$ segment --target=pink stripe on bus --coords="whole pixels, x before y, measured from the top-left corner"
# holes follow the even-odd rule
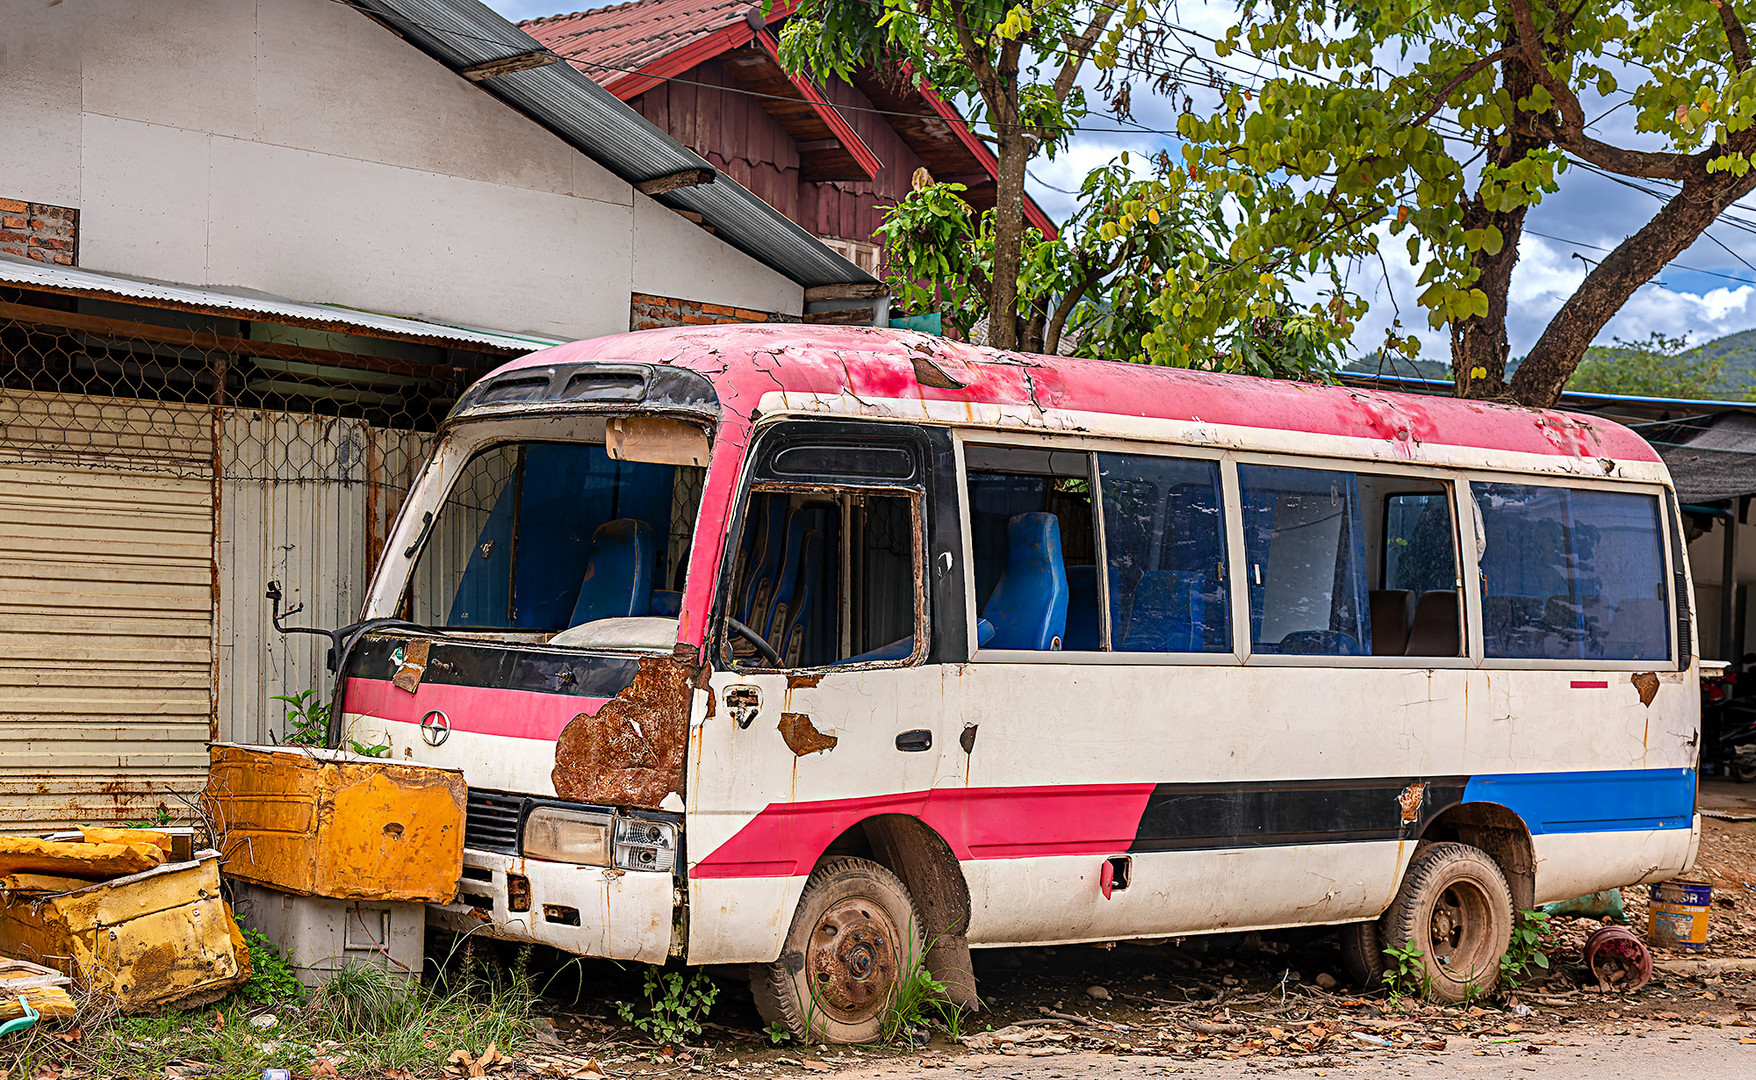
[[[381,720],[418,724],[426,713],[437,708],[445,713],[453,731],[539,740],[554,741],[569,721],[581,714],[594,715],[608,699],[451,684],[424,683],[411,695],[387,681],[349,678],[344,701],[346,712],[365,714]]]
[[[959,860],[1023,858],[1065,855],[1108,855],[1129,851],[1154,784],[1137,784],[986,788],[938,788],[927,791],[827,801],[769,805],[725,843],[689,870],[692,877],[737,878],[804,875],[838,835],[865,819],[880,814],[907,814],[917,817],[946,839]]]
[[[1607,680],[1573,680],[1570,685],[1573,689],[1607,689],[1609,684]]]

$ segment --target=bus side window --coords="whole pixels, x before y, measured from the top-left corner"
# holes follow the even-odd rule
[[[727,636],[735,667],[791,668],[910,659],[918,654],[916,635],[917,572],[920,560],[918,501],[906,494],[849,491],[795,492],[758,489],[751,494],[737,548],[736,578],[727,613],[748,631]],[[772,656],[752,640],[752,634],[766,644]]]
[[[1669,659],[1670,627],[1658,498],[1647,494],[1502,483],[1471,484],[1484,526],[1485,547],[1481,559],[1485,644],[1488,657],[1587,660],[1659,661]]]
[[[1462,598],[1457,572],[1456,531],[1447,484],[1421,478],[1286,467],[1239,465],[1253,652],[1260,654],[1358,656],[1456,657],[1463,653]]]
[[[978,648],[1034,651],[1097,650],[1100,646],[1095,534],[1090,477],[1090,455],[1084,452],[972,446],[966,452]]]
[[[1118,651],[1187,653],[1232,651],[1222,493],[1218,463],[1211,460],[1101,453],[1097,455],[1109,597],[1111,647]]]

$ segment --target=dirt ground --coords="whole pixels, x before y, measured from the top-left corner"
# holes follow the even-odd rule
[[[1637,993],[1604,992],[1582,965],[1582,944],[1606,919],[1554,918],[1549,971],[1533,968],[1520,988],[1474,1006],[1442,1006],[1345,987],[1336,936],[1325,930],[1215,936],[1091,947],[978,950],[975,963],[986,1010],[966,1020],[956,1040],[939,1031],[919,1046],[858,1048],[772,1045],[744,987],[726,979],[702,1039],[658,1048],[619,1019],[611,1003],[638,995],[632,972],[592,967],[582,972],[578,998],[564,1005],[515,1066],[520,1073],[549,1076],[638,1075],[782,1076],[844,1071],[851,1080],[951,1070],[995,1078],[1162,1074],[1197,1071],[1214,1076],[1249,1075],[1262,1069],[1346,1070],[1348,1076],[1466,1072],[1495,1065],[1562,1076],[1617,1075],[1626,1054],[1647,1062],[1666,1047],[1709,1074],[1756,1074],[1756,789],[1708,781],[1703,788],[1702,808],[1737,820],[1706,817],[1695,877],[1715,886],[1708,948],[1703,954],[1655,951],[1656,977]],[[1637,933],[1646,927],[1645,888],[1624,891],[1625,913]]]

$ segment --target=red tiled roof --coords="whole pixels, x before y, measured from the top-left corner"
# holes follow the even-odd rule
[[[520,27],[551,51],[568,59],[596,81],[605,87],[674,53],[691,42],[730,28],[747,30],[746,12],[762,10],[761,0],[635,0],[621,5],[521,22]],[[780,19],[794,5],[775,3],[769,11],[768,21]],[[743,43],[727,41],[727,48]]]

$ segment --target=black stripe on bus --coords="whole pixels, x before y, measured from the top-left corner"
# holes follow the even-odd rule
[[[1399,840],[1415,838],[1432,816],[1461,801],[1467,777],[1452,776],[1436,778],[1379,778],[1231,783],[1159,784],[1149,798],[1131,850],[1143,852],[1281,846],[1375,840]]]
[[[637,658],[490,644],[484,645],[425,637],[429,643],[429,657],[421,682],[612,699],[631,684],[639,667]],[[360,641],[349,658],[350,677],[389,682],[399,667],[392,654],[408,645],[409,637],[373,635]]]

